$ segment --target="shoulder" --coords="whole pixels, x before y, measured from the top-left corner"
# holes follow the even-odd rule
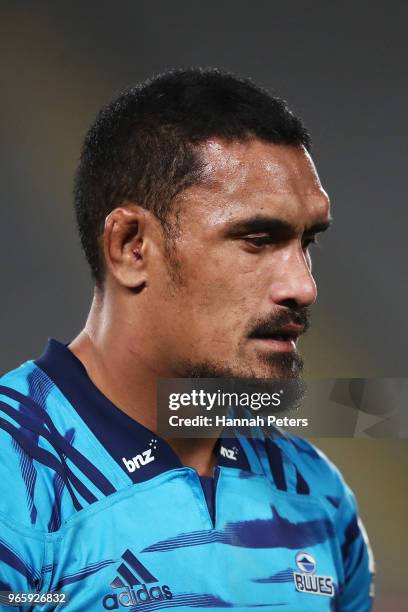
[[[29,528],[35,532],[46,533],[58,530],[62,522],[76,511],[76,498],[72,493],[72,480],[82,489],[82,474],[77,477],[68,459],[72,453],[75,457],[80,455],[74,445],[81,424],[76,419],[74,411],[51,379],[32,361],[28,361],[0,378],[0,518],[3,523],[8,522],[19,529]],[[86,432],[81,432],[83,439]]]
[[[15,369],[4,374],[0,378],[0,401],[20,411],[28,416],[34,417],[38,416],[41,408],[46,410],[47,401],[55,385],[50,379],[34,362],[30,360],[24,363]]]
[[[295,467],[307,484],[310,494],[314,496],[324,496],[332,505],[337,508],[344,499],[349,497],[351,492],[340,471],[324,452],[323,452],[311,442],[303,438],[288,434],[272,437],[273,442],[278,445],[282,452]]]
[[[40,531],[47,532],[47,525],[43,524],[42,518],[49,514],[50,497],[49,492],[53,477],[53,472],[50,466],[58,461],[57,453],[53,447],[41,434],[45,428],[44,420],[45,402],[51,383],[41,376],[33,362],[27,362],[18,368],[0,377],[0,517],[17,525],[33,528]]]
[[[0,517],[10,517],[14,524],[47,533],[57,531],[73,514],[115,492],[118,486],[127,486],[127,481],[120,480],[113,471],[114,483],[104,474],[111,464],[94,437],[75,409],[50,377],[35,362],[29,361],[0,379],[0,493]]]

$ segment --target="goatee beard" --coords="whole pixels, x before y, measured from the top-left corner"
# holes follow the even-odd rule
[[[260,372],[259,368],[245,367],[226,364],[219,362],[201,362],[197,363],[189,362],[185,362],[179,365],[177,369],[177,376],[181,378],[216,378],[255,379],[295,379],[299,378],[303,370],[304,363],[302,358],[299,353],[295,352],[277,353],[263,354],[258,357],[262,367]]]

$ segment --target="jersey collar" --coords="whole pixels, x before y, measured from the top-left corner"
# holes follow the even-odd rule
[[[94,384],[89,377],[81,361],[63,344],[51,338],[44,352],[34,363],[44,371],[60,390],[109,454],[115,460],[135,483],[150,479],[162,472],[183,467],[177,455],[165,440],[126,414],[108,399]],[[251,471],[250,465],[242,446],[237,437],[227,438],[220,437],[216,443],[217,465]]]

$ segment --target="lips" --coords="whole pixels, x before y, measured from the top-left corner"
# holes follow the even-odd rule
[[[294,352],[296,349],[296,342],[298,338],[304,331],[304,326],[295,324],[287,324],[289,325],[282,326],[273,330],[265,330],[256,332],[251,335],[251,339],[256,340],[265,345],[271,350],[279,352]]]
[[[280,327],[275,330],[261,331],[251,334],[251,338],[267,340],[288,341],[296,341],[299,336],[303,333],[304,327],[300,325],[293,324],[290,324]]]

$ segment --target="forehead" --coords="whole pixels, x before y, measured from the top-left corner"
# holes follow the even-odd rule
[[[272,144],[253,139],[243,142],[225,142],[214,138],[199,147],[204,169],[201,183],[190,187],[182,195],[182,199],[189,200],[189,206],[184,209],[189,218],[199,212],[202,222],[216,214],[220,221],[227,217],[258,213],[278,215],[293,223],[298,221],[301,225],[311,216],[322,220],[329,216],[329,204],[327,196],[323,189],[311,157],[303,147]]]

